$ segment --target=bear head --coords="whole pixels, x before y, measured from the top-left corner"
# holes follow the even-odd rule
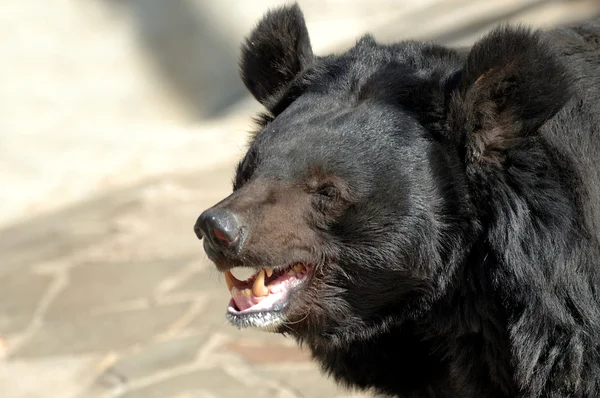
[[[367,339],[409,319],[422,316],[454,286],[489,218],[488,206],[495,181],[504,177],[509,151],[531,144],[540,128],[568,99],[568,83],[562,68],[538,33],[522,28],[501,27],[480,40],[467,52],[411,41],[383,46],[367,35],[347,52],[322,57],[314,55],[303,16],[297,4],[270,11],[244,42],[240,64],[242,78],[250,93],[266,107],[245,156],[237,168],[231,195],[203,213],[194,227],[198,236],[203,239],[205,251],[225,277],[232,296],[227,312],[228,320],[240,327],[255,327],[289,334],[312,345],[340,346],[356,339]],[[249,267],[257,271],[249,280],[239,281],[230,271],[237,267]]]

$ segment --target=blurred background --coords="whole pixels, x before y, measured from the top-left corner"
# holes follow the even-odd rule
[[[191,229],[200,212],[228,194],[234,164],[243,154],[252,117],[261,107],[248,96],[236,72],[239,43],[268,8],[284,3],[272,0],[4,0],[0,1],[0,45],[3,55],[0,65],[0,398],[192,398],[263,397],[278,398],[368,396],[345,391],[320,375],[307,353],[299,350],[291,340],[258,332],[238,331],[225,324],[223,316],[228,297],[223,279],[210,267]],[[432,40],[454,46],[468,44],[497,24],[506,21],[549,27],[600,17],[600,0],[300,0],[317,55],[344,50],[367,30],[383,43],[409,38]]]

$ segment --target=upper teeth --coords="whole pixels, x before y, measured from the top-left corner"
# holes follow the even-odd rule
[[[232,271],[227,271],[224,273],[225,277],[225,281],[229,291],[231,291],[234,286],[235,286],[235,282],[241,282],[230,272]]]
[[[261,297],[269,295],[269,289],[265,284],[265,277],[271,277],[275,271],[271,266],[260,270],[256,276],[251,289],[247,288],[245,283],[239,280],[233,275],[231,271],[225,271],[225,281],[229,291],[232,292],[233,288],[248,296],[252,293],[256,297]],[[306,271],[305,265],[298,263],[293,266],[286,274],[292,275]]]
[[[258,274],[256,278],[252,287],[252,292],[254,296],[259,297],[266,296],[270,293],[269,292],[268,288],[266,287],[264,283],[265,277],[265,273],[264,269],[261,269]]]

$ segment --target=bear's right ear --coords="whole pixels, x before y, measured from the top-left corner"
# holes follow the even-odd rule
[[[270,11],[266,14],[246,40],[241,50],[240,71],[244,84],[256,99],[268,108],[273,105],[270,100],[291,82],[313,59],[312,48],[302,12],[297,4],[293,4]]]

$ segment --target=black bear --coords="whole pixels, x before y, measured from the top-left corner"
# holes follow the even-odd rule
[[[236,171],[232,194],[201,214],[194,228],[208,256],[223,273],[232,297],[225,316],[237,327],[254,327],[289,335],[310,350],[325,372],[347,386],[400,397],[549,397],[600,397],[600,21],[551,31],[505,26],[496,29],[464,51],[410,40],[384,46],[367,34],[344,54],[314,56],[302,13],[296,4],[269,11],[243,44],[240,65],[242,79],[253,96],[267,108]],[[230,271],[237,267],[253,267],[257,274],[241,282]]]

